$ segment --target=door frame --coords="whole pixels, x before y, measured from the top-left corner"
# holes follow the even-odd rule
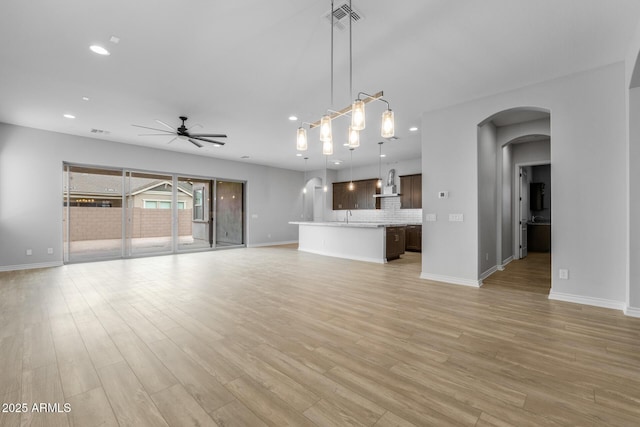
[[[514,180],[513,184],[514,192],[514,197],[512,201],[513,215],[512,217],[513,221],[513,249],[514,259],[521,259],[520,254],[520,240],[521,242],[520,233],[520,215],[521,211],[520,204],[520,197],[521,193],[520,182],[520,172],[523,167],[536,166],[551,165],[551,161],[547,160],[540,160],[542,161],[537,161],[518,163],[514,164]]]

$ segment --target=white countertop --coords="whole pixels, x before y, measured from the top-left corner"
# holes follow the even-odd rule
[[[337,221],[325,222],[303,221],[292,221],[288,224],[301,225],[318,226],[341,227],[368,228],[398,227],[402,226],[411,225],[415,225],[417,224],[401,223],[375,222],[357,222],[351,221],[348,223],[343,221],[339,222]]]

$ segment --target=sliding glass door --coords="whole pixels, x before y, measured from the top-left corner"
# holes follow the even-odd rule
[[[65,226],[64,233],[64,262],[73,262],[118,258],[123,256],[123,208],[123,177],[122,170],[116,170],[92,168],[64,165],[64,186],[63,217]]]
[[[245,246],[245,235],[244,182],[238,182],[131,170],[98,168],[64,164],[64,262],[73,262],[174,253],[180,251],[203,250],[225,247]]]
[[[178,250],[200,250],[214,247],[213,242],[213,229],[211,225],[213,221],[212,209],[211,206],[213,198],[213,180],[191,177],[177,177],[178,187],[181,191],[190,196],[192,202],[189,209],[178,215]]]
[[[172,249],[173,234],[172,230],[173,220],[174,193],[172,176],[131,171],[125,171],[125,180],[126,220],[125,226],[126,234],[126,256],[137,256],[151,254],[170,253]],[[178,201],[178,206],[184,206],[185,202],[184,199]]]
[[[216,186],[215,223],[216,227],[215,240],[217,247],[239,246],[244,244],[244,183],[231,181],[217,181]]]

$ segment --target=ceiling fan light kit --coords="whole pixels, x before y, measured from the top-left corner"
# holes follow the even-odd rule
[[[320,126],[320,138],[323,155],[333,155],[333,145],[331,121],[338,117],[351,114],[351,122],[348,131],[347,145],[351,150],[360,146],[359,132],[366,128],[366,120],[365,105],[371,102],[379,100],[387,104],[387,109],[382,113],[381,130],[381,137],[386,138],[394,138],[394,115],[387,101],[382,99],[383,90],[373,95],[360,92],[353,103],[339,111],[327,110],[320,120],[309,124],[309,130]],[[332,0],[330,13],[331,17],[331,104],[333,104],[333,54],[334,48],[333,44],[334,18],[336,11]],[[306,130],[300,126],[297,131],[297,142],[296,147],[298,151],[304,151],[308,149]],[[352,50],[351,31],[353,16],[349,18],[349,38],[350,90],[352,93]],[[351,1],[349,1],[348,10],[352,10]]]

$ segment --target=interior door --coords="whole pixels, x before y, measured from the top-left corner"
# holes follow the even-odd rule
[[[527,248],[527,225],[529,214],[529,189],[530,179],[528,175],[527,169],[521,167],[520,172],[520,221],[519,219],[520,226],[520,258],[526,257],[528,253]]]

